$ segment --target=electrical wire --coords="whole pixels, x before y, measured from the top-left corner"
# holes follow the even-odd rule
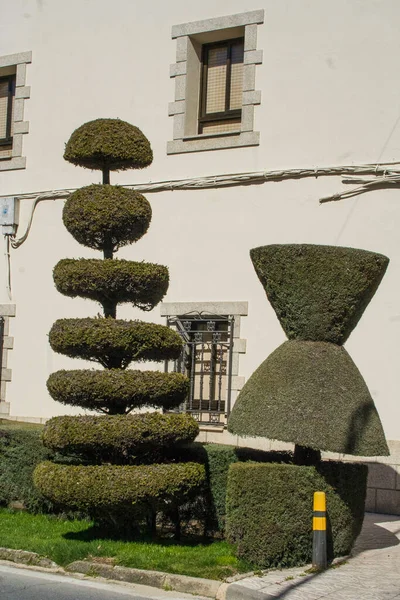
[[[12,300],[11,279],[11,269],[10,246],[10,238],[9,234],[4,236],[5,240],[5,245],[6,279],[6,287],[9,300]]]
[[[132,184],[122,186],[144,193],[154,193],[168,191],[206,189],[237,186],[263,184],[271,181],[278,182],[291,179],[314,178],[330,176],[347,176],[342,182],[348,184],[361,184],[359,187],[319,199],[320,204],[352,197],[366,192],[371,189],[400,184],[400,169],[390,168],[400,165],[399,161],[394,162],[372,164],[332,166],[295,169],[286,169],[266,171],[237,173],[199,177],[184,179]],[[26,241],[32,225],[35,209],[40,202],[47,200],[67,199],[77,188],[32,192],[13,195],[19,200],[34,200],[25,233],[19,238],[11,237],[11,246],[15,249],[19,247]],[[354,179],[350,178],[360,175],[367,175],[374,176],[374,180]]]

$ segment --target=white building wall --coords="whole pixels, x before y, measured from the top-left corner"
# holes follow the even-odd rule
[[[32,50],[32,64],[27,66],[27,85],[31,86],[31,98],[25,101],[25,118],[31,126],[23,141],[23,154],[27,159],[26,170],[0,172],[0,194],[19,194],[34,191],[77,187],[100,181],[100,174],[72,166],[62,159],[64,145],[74,128],[97,117],[119,117],[140,127],[152,143],[155,161],[147,170],[112,174],[112,183],[126,184],[241,172],[334,165],[348,165],[400,160],[399,1],[393,0],[248,0],[245,11],[265,9],[264,24],[258,26],[258,48],[263,51],[263,63],[256,68],[256,88],[262,92],[261,104],[255,107],[255,130],[260,132],[260,146],[167,156],[166,143],[172,139],[172,118],[168,118],[168,103],[174,100],[174,81],[169,78],[169,66],[175,62],[176,42],[170,38],[172,25],[244,12],[243,2],[233,0],[227,5],[208,0],[198,3],[181,0],[138,2],[127,0],[69,0],[0,0],[0,56]],[[346,188],[339,177],[320,177],[214,190],[191,190],[146,194],[153,207],[153,221],[148,234],[136,244],[119,251],[119,257],[158,262],[169,265],[171,282],[165,301],[249,301],[249,317],[243,318],[241,336],[247,339],[247,353],[240,358],[240,374],[248,378],[261,361],[284,340],[284,335],[247,256],[250,248],[264,244],[297,242],[353,246],[386,254],[392,261],[377,293],[346,346],[370,387],[389,440],[400,440],[400,376],[398,346],[400,323],[400,246],[397,228],[400,222],[400,193],[398,189],[374,191],[356,198],[319,206],[318,199]],[[51,274],[54,264],[62,257],[101,256],[77,244],[61,224],[62,200],[44,202],[38,206],[28,240],[12,253],[12,299],[8,297],[5,285],[1,284],[0,303],[16,304],[16,317],[10,320],[10,333],[14,338],[14,349],[8,353],[8,365],[12,370],[12,381],[6,385],[12,416],[46,417],[74,411],[51,400],[44,385],[49,374],[59,368],[77,368],[85,363],[52,353],[46,337],[55,318],[96,315],[100,309],[94,302],[65,298],[55,291]],[[144,314],[125,305],[118,315],[162,322],[159,309]],[[33,201],[22,200],[19,234],[24,231]],[[5,278],[5,262],[0,266]]]

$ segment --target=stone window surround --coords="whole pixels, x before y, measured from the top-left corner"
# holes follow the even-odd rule
[[[0,159],[0,171],[6,171],[26,168],[26,158],[22,156],[22,149],[23,135],[29,133],[29,122],[23,120],[24,114],[24,101],[30,97],[30,87],[26,85],[26,65],[31,63],[32,59],[32,52],[23,52],[10,55],[0,56],[0,77],[3,74],[11,74],[11,69],[15,68],[16,78],[16,82],[13,117],[13,133],[12,154],[11,158]]]
[[[0,417],[9,415],[10,411],[10,405],[6,401],[6,384],[11,381],[11,377],[12,373],[11,369],[7,368],[8,353],[13,347],[14,338],[9,335],[9,330],[10,318],[16,315],[16,304],[0,304],[0,315],[4,320],[4,328],[2,344],[1,382],[0,387]]]
[[[248,302],[242,301],[237,302],[170,302],[162,303],[160,309],[161,316],[166,317],[182,317],[185,315],[193,315],[199,313],[203,315],[211,315],[230,316],[234,317],[233,336],[232,369],[231,396],[231,407],[233,407],[239,392],[242,388],[245,382],[245,378],[239,375],[239,355],[246,353],[246,340],[240,337],[241,316],[248,316]],[[211,429],[215,430],[216,426]]]
[[[255,89],[256,64],[262,64],[262,50],[257,50],[257,25],[264,23],[264,10],[254,11],[172,26],[172,38],[177,40],[176,53],[176,63],[171,65],[170,77],[175,79],[175,101],[169,104],[169,116],[174,116],[173,139],[167,143],[167,154],[173,154],[259,145],[259,132],[254,132],[254,106],[261,103],[261,91]],[[197,134],[198,105],[200,90],[200,71],[201,63],[200,52],[202,44],[244,36],[243,93],[242,114],[240,131],[231,133]]]

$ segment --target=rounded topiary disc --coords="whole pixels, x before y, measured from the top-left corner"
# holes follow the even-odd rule
[[[264,246],[250,250],[250,256],[257,274],[288,338],[330,342],[338,344],[344,343],[359,320],[378,287],[390,260],[385,256],[368,251],[350,248],[301,244]]]
[[[118,186],[93,184],[79,189],[70,195],[64,206],[63,213],[63,223],[71,235],[82,245],[99,250],[109,248],[114,251],[141,238],[147,231],[150,223],[152,214],[151,207],[146,198],[136,191]]]
[[[93,512],[107,508],[130,507],[135,503],[148,501],[165,507],[165,502],[178,501],[182,502],[197,493],[204,484],[206,479],[204,465],[196,463],[180,463],[131,466],[108,465],[88,466],[73,466],[44,462],[37,466],[34,473],[34,482],[43,495],[60,505]]]
[[[140,129],[124,121],[117,119],[98,119],[86,123],[75,130],[66,144],[64,159],[76,165],[91,169],[98,170],[108,169],[114,171],[130,169],[139,169],[149,166],[154,158],[149,141]]]
[[[110,302],[118,304],[123,303],[130,303],[144,310],[151,310],[160,302],[168,290],[169,280],[168,267],[152,263],[107,259],[62,259],[55,267],[53,271],[54,282],[57,290],[64,295],[71,297],[81,297],[95,300],[103,305]]]
[[[61,416],[50,419],[46,424],[42,436],[43,444],[54,451],[106,458],[113,457],[117,460],[134,458],[138,454],[141,460],[146,455],[159,454],[172,445],[186,444],[194,441],[199,432],[199,425],[190,414],[161,414],[157,412],[127,416]]]
[[[338,345],[324,342],[296,341],[287,341],[275,350],[252,375],[240,393],[228,421],[228,431],[241,436],[264,437],[292,443],[316,449],[353,455],[374,456],[389,455],[388,449],[380,420],[369,391],[360,373],[346,350]]]
[[[79,406],[91,410],[97,410],[111,414],[123,414],[137,408],[148,407],[162,408],[169,410],[176,408],[184,402],[189,390],[189,383],[187,377],[180,373],[170,372],[111,369],[101,371],[95,370],[81,369],[83,370],[62,370],[52,373],[47,380],[47,389],[54,400],[67,405]]]
[[[131,361],[153,361],[174,360],[178,358],[182,350],[182,340],[179,334],[166,326],[137,320],[131,321],[109,318],[71,318],[57,320],[53,325],[49,333],[49,340],[51,348],[56,352],[69,356],[98,362],[107,368],[125,368]]]

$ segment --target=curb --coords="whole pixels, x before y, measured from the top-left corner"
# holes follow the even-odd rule
[[[66,575],[73,574],[96,577],[102,577],[109,580],[143,585],[158,588],[167,591],[174,591],[212,598],[219,600],[225,600],[226,592],[230,584],[220,581],[161,572],[116,566],[82,560],[71,563],[64,569],[51,560],[29,551],[0,548],[0,561],[12,562],[17,565],[44,571]]]
[[[219,581],[182,575],[172,574],[156,571],[146,570],[116,566],[87,561],[76,561],[66,566],[65,570],[69,572],[79,573],[90,576],[99,576],[111,580],[140,584],[167,590],[193,594],[213,598],[223,599],[225,589],[228,585]],[[220,589],[222,585],[223,590]]]
[[[24,565],[55,569],[61,568],[55,563],[49,559],[41,556],[37,553],[21,550],[17,550],[4,548],[0,548],[0,560],[5,560]]]

